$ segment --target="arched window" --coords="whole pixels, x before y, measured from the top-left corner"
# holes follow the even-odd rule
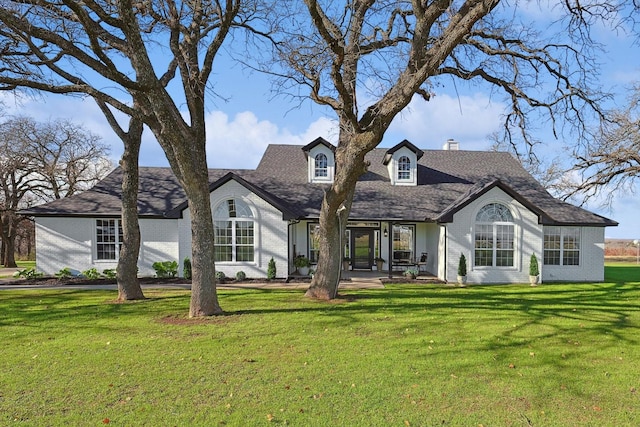
[[[328,162],[327,157],[324,153],[319,153],[315,158],[315,177],[327,177],[328,175]]]
[[[398,161],[398,180],[411,180],[411,160],[406,156],[401,156]]]
[[[253,213],[247,204],[243,201],[239,199],[228,199],[218,205],[214,213],[215,247],[215,262],[254,262],[254,224]]]
[[[475,230],[475,266],[514,267],[514,229],[515,229],[513,217],[510,210],[504,205],[497,203],[492,203],[484,206],[476,215]]]

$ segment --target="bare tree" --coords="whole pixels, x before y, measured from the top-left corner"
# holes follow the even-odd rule
[[[568,193],[569,196],[582,196],[585,200],[605,193],[605,203],[611,202],[614,196],[621,191],[634,191],[640,177],[640,118],[638,114],[640,103],[640,86],[634,86],[631,91],[631,95],[627,109],[611,111],[607,121],[603,122],[596,137],[575,151],[575,164],[571,171],[580,174],[580,180],[574,180],[574,185]]]
[[[555,133],[567,125],[580,132],[585,132],[584,122],[588,114],[602,115],[599,104],[602,98],[592,78],[596,64],[592,55],[595,46],[589,37],[589,23],[614,15],[616,5],[589,3],[588,7],[569,0],[556,7],[565,7],[567,19],[564,37],[552,36],[545,40],[532,27],[516,20],[518,2],[501,2],[497,0],[477,0],[391,1],[357,0],[345,3],[315,0],[303,0],[305,15],[295,9],[299,2],[288,2],[280,16],[282,36],[274,46],[275,61],[281,68],[269,64],[261,69],[278,76],[278,90],[295,97],[306,96],[334,111],[340,123],[334,182],[326,192],[321,208],[318,266],[307,296],[328,300],[337,294],[336,278],[341,264],[340,225],[347,223],[357,178],[367,170],[365,155],[379,144],[393,119],[417,95],[428,102],[441,84],[454,80],[484,85],[505,95],[511,108],[505,112],[504,137],[513,144],[533,145],[529,132],[534,112],[545,115]]]
[[[67,121],[53,121],[45,123],[39,123],[30,118],[22,117],[8,120],[0,125],[0,187],[2,191],[0,197],[3,250],[2,264],[8,267],[16,267],[14,256],[16,236],[19,230],[19,223],[25,219],[17,215],[17,211],[39,200],[48,200],[65,197],[92,186],[109,172],[111,165],[107,157],[108,148],[100,142],[99,138],[80,126]]]
[[[203,316],[221,313],[216,291],[213,241],[214,235],[209,196],[209,188],[205,146],[205,95],[214,60],[229,32],[235,26],[249,27],[257,12],[255,2],[250,0],[202,1],[144,0],[135,2],[128,0],[116,2],[97,0],[81,2],[65,0],[58,2],[17,0],[2,2],[0,9],[0,53],[0,83],[5,89],[28,88],[56,93],[83,93],[147,125],[163,148],[173,171],[186,193],[191,211],[193,272],[190,316]],[[178,95],[169,92],[168,86],[177,75],[179,81],[172,88]],[[184,104],[188,111],[188,118],[184,117],[179,107]],[[121,100],[125,94],[129,99]]]

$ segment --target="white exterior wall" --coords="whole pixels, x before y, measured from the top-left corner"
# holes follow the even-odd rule
[[[100,273],[105,269],[115,269],[117,265],[117,260],[96,260],[96,218],[70,218],[36,217],[36,269],[48,275],[52,275],[66,267],[79,272],[95,267]],[[141,238],[142,242],[138,264],[140,276],[152,276],[155,272],[151,265],[157,261],[178,260],[177,229],[177,221],[166,219],[140,219]]]
[[[232,180],[212,192],[210,198],[213,213],[220,203],[231,198],[240,199],[247,203],[254,215],[254,245],[255,253],[253,262],[216,262],[216,271],[221,271],[228,277],[233,278],[238,271],[243,271],[250,278],[267,278],[268,261],[273,257],[276,264],[277,277],[287,277],[287,221],[283,220],[281,212],[270,204],[237,182]],[[183,218],[178,220],[180,276],[182,273],[182,264],[185,257],[192,258],[191,251],[191,243],[190,212],[188,208],[183,213]]]
[[[440,271],[444,273],[440,278],[449,282],[455,282],[460,254],[464,254],[467,260],[467,283],[528,283],[529,261],[531,254],[535,253],[540,263],[542,259],[542,247],[543,241],[542,226],[538,224],[537,216],[497,187],[492,189],[456,213],[453,222],[446,226],[446,255],[446,263]],[[514,218],[515,226],[514,245],[515,243],[514,267],[475,267],[474,262],[474,236],[475,218],[478,210],[490,203],[501,203],[509,207]]]
[[[605,231],[604,227],[581,227],[580,240],[580,265],[574,266],[543,265],[543,258],[539,258],[540,262],[542,280],[551,282],[560,281],[583,282],[600,282],[604,281],[604,253]],[[551,227],[554,228],[562,228],[560,227]]]
[[[415,253],[416,261],[420,259],[421,254],[425,252],[428,254],[426,267],[421,267],[433,274],[437,274],[439,254],[439,236],[438,225],[434,223],[418,223],[416,226],[416,241],[415,245],[416,251]]]

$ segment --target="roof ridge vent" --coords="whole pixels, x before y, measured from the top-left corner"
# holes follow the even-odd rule
[[[452,151],[458,151],[459,149],[459,142],[455,141],[454,139],[450,138],[451,139],[447,139],[447,140],[443,146],[443,150]]]

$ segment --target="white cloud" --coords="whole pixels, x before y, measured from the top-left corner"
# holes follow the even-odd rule
[[[332,140],[335,133],[335,123],[326,118],[321,118],[311,123],[302,134],[293,134],[286,128],[281,128],[272,122],[265,120],[260,120],[253,112],[247,111],[236,114],[231,120],[226,113],[219,111],[214,111],[207,116],[207,160],[210,167],[221,168],[235,168],[252,169],[256,167],[266,148],[270,144],[296,144],[305,145],[318,137],[322,137],[328,140]]]
[[[487,135],[497,130],[501,123],[501,115],[504,110],[504,105],[493,101],[483,94],[477,93],[471,96],[463,95],[459,97],[453,97],[447,94],[437,95],[427,102],[416,96],[409,105],[392,123],[383,145],[388,146],[393,146],[405,138],[421,148],[428,148],[439,149],[450,138],[460,142],[460,149],[467,150],[481,150],[489,148],[490,144],[487,140]]]

